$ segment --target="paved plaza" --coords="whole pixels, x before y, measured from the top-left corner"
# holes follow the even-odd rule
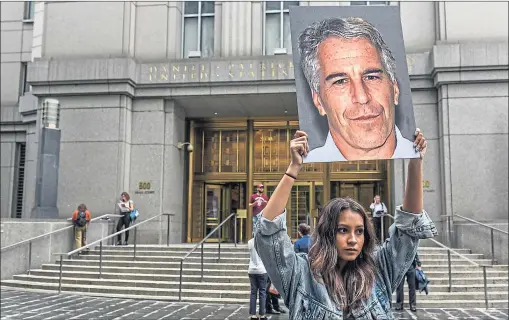
[[[148,320],[157,319],[175,320],[207,319],[211,320],[216,319],[248,319],[248,305],[224,304],[185,303],[149,300],[140,300],[100,297],[64,293],[60,295],[53,293],[19,290],[1,288],[1,319],[65,320],[70,319],[103,319],[107,320],[122,319],[144,319]],[[439,320],[452,319],[508,319],[508,309],[461,309],[419,309],[415,314],[409,311],[395,312],[396,319],[435,319]],[[288,315],[271,315],[271,320],[279,320],[288,319]]]

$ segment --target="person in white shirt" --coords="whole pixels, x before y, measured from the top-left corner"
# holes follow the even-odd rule
[[[381,220],[386,213],[387,215],[387,208],[385,204],[380,200],[380,196],[377,194],[374,198],[374,202],[370,205],[370,208],[372,212],[372,219],[378,241],[382,243],[383,239],[381,239]]]
[[[248,271],[250,282],[251,289],[250,300],[250,307],[249,311],[251,319],[258,319],[256,315],[256,305],[257,295],[259,295],[259,319],[263,319],[267,319],[266,314],[266,302],[267,292],[266,292],[268,277],[267,273],[262,261],[259,256],[254,245],[254,238],[248,241],[248,246],[250,254],[249,268]]]

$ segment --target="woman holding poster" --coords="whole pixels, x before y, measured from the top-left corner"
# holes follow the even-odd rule
[[[434,237],[437,233],[435,226],[423,209],[422,159],[426,151],[426,141],[418,128],[415,133],[414,145],[421,158],[409,159],[408,175],[403,205],[396,208],[394,224],[390,227],[388,240],[380,247],[376,247],[373,226],[367,217],[365,209],[357,202],[349,198],[337,198],[330,200],[321,213],[313,235],[313,243],[308,255],[295,252],[286,230],[286,212],[285,208],[295,181],[302,166],[304,158],[309,151],[307,136],[305,132],[298,130],[290,144],[291,154],[291,163],[262,213],[255,232],[255,242],[257,251],[262,260],[270,279],[283,297],[290,312],[290,319],[393,319],[390,299],[405,273],[412,263],[418,247],[419,239]]]

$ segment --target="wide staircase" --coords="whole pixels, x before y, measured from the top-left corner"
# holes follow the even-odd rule
[[[136,246],[136,258],[133,259],[134,246],[103,246],[103,252],[101,270],[102,275],[99,279],[99,247],[72,259],[63,260],[61,290],[65,292],[114,297],[179,301],[180,259],[192,248],[193,243],[167,246],[141,245]],[[218,251],[217,244],[206,243],[204,247],[204,264],[203,279],[201,273],[201,257],[199,248],[183,262],[181,301],[191,302],[224,303],[249,303],[250,284],[247,274],[249,259],[247,245],[221,244],[221,261],[217,261]],[[485,308],[485,301],[483,273],[482,269],[471,265],[459,257],[451,255],[452,287],[449,293],[449,278],[447,250],[439,247],[420,246],[419,253],[423,269],[430,280],[429,295],[417,293],[418,304],[419,308]],[[57,291],[59,287],[60,261],[54,263],[44,264],[41,269],[30,270],[30,274],[17,275],[11,280],[2,280],[1,286]],[[508,265],[495,265],[486,269],[489,307],[508,308]],[[482,254],[473,253],[467,249],[455,249],[460,253],[479,264],[491,264],[491,259],[485,259]],[[408,292],[405,285],[405,298]]]

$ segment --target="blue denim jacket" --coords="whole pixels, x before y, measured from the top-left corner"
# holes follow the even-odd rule
[[[315,280],[311,272],[307,255],[295,252],[286,230],[286,211],[271,221],[262,217],[255,226],[255,243],[257,251],[264,264],[270,278],[284,299],[289,311],[291,320],[340,320],[344,319],[343,311],[330,299],[326,287]],[[391,309],[392,294],[398,286],[404,275],[412,263],[418,247],[419,239],[431,238],[437,235],[436,227],[425,211],[419,214],[414,214],[403,211],[398,207],[396,211],[394,224],[389,229],[390,236],[374,253],[376,268],[375,281],[371,296],[349,314],[348,318],[371,320],[394,319]]]

